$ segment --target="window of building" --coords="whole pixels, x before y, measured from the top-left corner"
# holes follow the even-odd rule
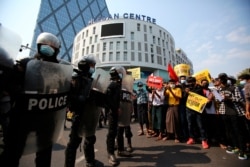
[[[147,32],[147,27],[148,26],[144,25],[144,32]]]
[[[147,42],[147,34],[144,34],[144,41]]]
[[[141,42],[138,42],[138,50],[141,51]]]
[[[97,33],[96,32],[96,27],[93,27],[93,34]]]
[[[140,31],[141,27],[140,29],[140,24],[138,22],[137,27],[137,31]]]
[[[131,52],[131,61],[135,61],[135,53],[133,52]]]
[[[160,41],[161,42],[159,37],[158,40],[158,45],[160,45]]]
[[[85,44],[86,40],[84,38],[83,43],[83,47],[85,47]]]
[[[157,56],[157,63],[160,65],[162,65],[162,57],[161,56]]]
[[[162,37],[162,32],[163,31],[159,30],[159,36]]]
[[[86,32],[86,37],[88,37],[88,29]]]
[[[166,39],[166,35],[164,31],[163,34],[163,38]]]
[[[151,53],[155,52],[154,51],[152,43],[150,47]]]
[[[109,52],[109,61],[113,61],[113,52]]]
[[[165,47],[165,43],[163,39],[162,42],[162,47]]]
[[[128,57],[127,59],[127,52],[122,53],[125,54],[123,56],[123,60],[126,61],[127,61]]]
[[[156,53],[161,55],[161,47],[160,46],[156,46]]]
[[[79,36],[78,34],[77,41],[78,42],[79,42],[81,38],[80,34]]]
[[[98,42],[96,51],[99,52],[100,48],[100,44]]]
[[[134,32],[131,32],[131,40],[134,40]]]
[[[154,56],[155,55],[151,54],[151,63],[154,63]]]
[[[94,45],[92,45],[91,48],[91,53],[94,53]]]
[[[148,53],[145,53],[145,62],[148,62]]]
[[[145,52],[148,52],[148,47],[147,43],[144,43],[144,48]]]
[[[141,62],[142,61],[142,57],[141,52],[138,52],[138,61]]]
[[[84,32],[82,32],[82,39],[84,39]]]
[[[98,37],[98,35],[95,35],[95,41],[94,41],[96,44]]]
[[[132,40],[131,45],[131,50],[134,50],[134,42]]]
[[[89,44],[92,44],[92,37],[90,37]]]
[[[106,51],[106,46],[107,48],[106,43],[107,42],[104,42],[103,45],[103,51]]]
[[[106,59],[106,53],[102,53],[102,61],[103,63]]]
[[[113,50],[113,42],[110,42],[109,45],[109,50]]]
[[[163,63],[165,67],[167,65],[165,56],[164,58],[164,62]]]
[[[120,41],[117,41],[116,44],[116,50],[120,50]]]
[[[154,36],[153,36],[153,43],[154,45],[156,41],[156,37]]]
[[[116,52],[116,61],[120,61],[120,52]]]
[[[89,54],[89,47],[86,47],[86,54]]]
[[[85,55],[85,48],[83,48],[82,51],[82,55]]]
[[[152,32],[152,26],[149,26],[149,30],[151,34]]]
[[[127,50],[127,41],[124,41],[124,50]]]

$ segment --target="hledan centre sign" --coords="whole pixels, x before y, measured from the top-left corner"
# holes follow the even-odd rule
[[[132,19],[144,21],[154,24],[156,24],[156,19],[145,15],[130,13],[124,13],[121,15],[118,13],[117,13],[113,15],[113,18],[112,16],[104,18],[96,19],[92,19],[88,22],[89,26],[91,24],[97,23],[96,22],[108,20],[117,19],[123,18],[126,19]]]

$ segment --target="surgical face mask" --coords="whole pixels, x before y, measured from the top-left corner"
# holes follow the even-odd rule
[[[241,80],[240,83],[240,85],[244,86],[246,84],[246,80]]]
[[[181,84],[187,83],[185,82],[187,81],[183,79],[179,81],[181,82]]]
[[[118,73],[120,74],[118,74],[121,79],[122,79],[122,74]]]
[[[170,88],[175,88],[175,84],[170,84]]]
[[[227,80],[227,84],[229,85],[233,84],[231,82],[231,80]]]
[[[95,68],[91,67],[90,66],[89,73],[92,74],[95,72]]]
[[[40,53],[43,55],[50,57],[54,55],[55,51],[53,48],[48,45],[41,45],[40,48]]]

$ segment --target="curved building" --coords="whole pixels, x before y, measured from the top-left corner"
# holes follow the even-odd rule
[[[36,49],[36,39],[38,35],[42,32],[49,32],[54,34],[60,38],[61,42],[61,47],[59,55],[60,58],[69,61],[71,61],[73,42],[75,36],[83,27],[87,26],[90,20],[93,19],[97,20],[104,17],[108,17],[110,15],[105,0],[70,0],[66,1],[60,0],[40,0],[40,6],[33,37],[31,48]],[[30,54],[32,57],[34,53],[31,52]]]
[[[97,21],[92,21],[89,25],[84,28],[75,36],[71,63],[76,64],[82,55],[90,54],[94,54],[100,59],[100,63],[96,65],[105,69],[110,69],[110,67],[117,65],[123,66],[127,69],[131,69],[140,67],[142,79],[146,79],[148,75],[152,74],[163,77],[163,79],[168,80],[169,78],[166,69],[169,62],[173,66],[177,64],[184,63],[189,64],[192,69],[192,64],[185,54],[179,54],[175,49],[175,44],[173,36],[166,30],[162,27],[156,24],[156,20],[148,16],[129,13],[125,13],[121,19],[117,13],[113,18],[108,18]]]

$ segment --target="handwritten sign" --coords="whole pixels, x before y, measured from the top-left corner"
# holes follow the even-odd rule
[[[132,77],[135,79],[140,79],[141,78],[140,71],[140,67],[136,68],[134,68],[126,70],[132,73]]]
[[[189,92],[188,99],[187,97],[186,107],[193,110],[198,112],[201,113],[202,113],[205,107],[207,102],[208,102],[207,98],[197,94],[193,92]]]
[[[203,70],[199,72],[194,74],[193,77],[195,77],[198,84],[199,83],[200,84],[203,79],[207,79],[209,83],[210,81],[211,83],[211,76],[208,70]]]
[[[190,66],[187,64],[179,64],[174,66],[174,70],[178,77],[183,76],[190,76]]]
[[[158,76],[149,76],[147,80],[147,86],[155,88],[161,88],[163,83],[163,78],[162,78]]]

